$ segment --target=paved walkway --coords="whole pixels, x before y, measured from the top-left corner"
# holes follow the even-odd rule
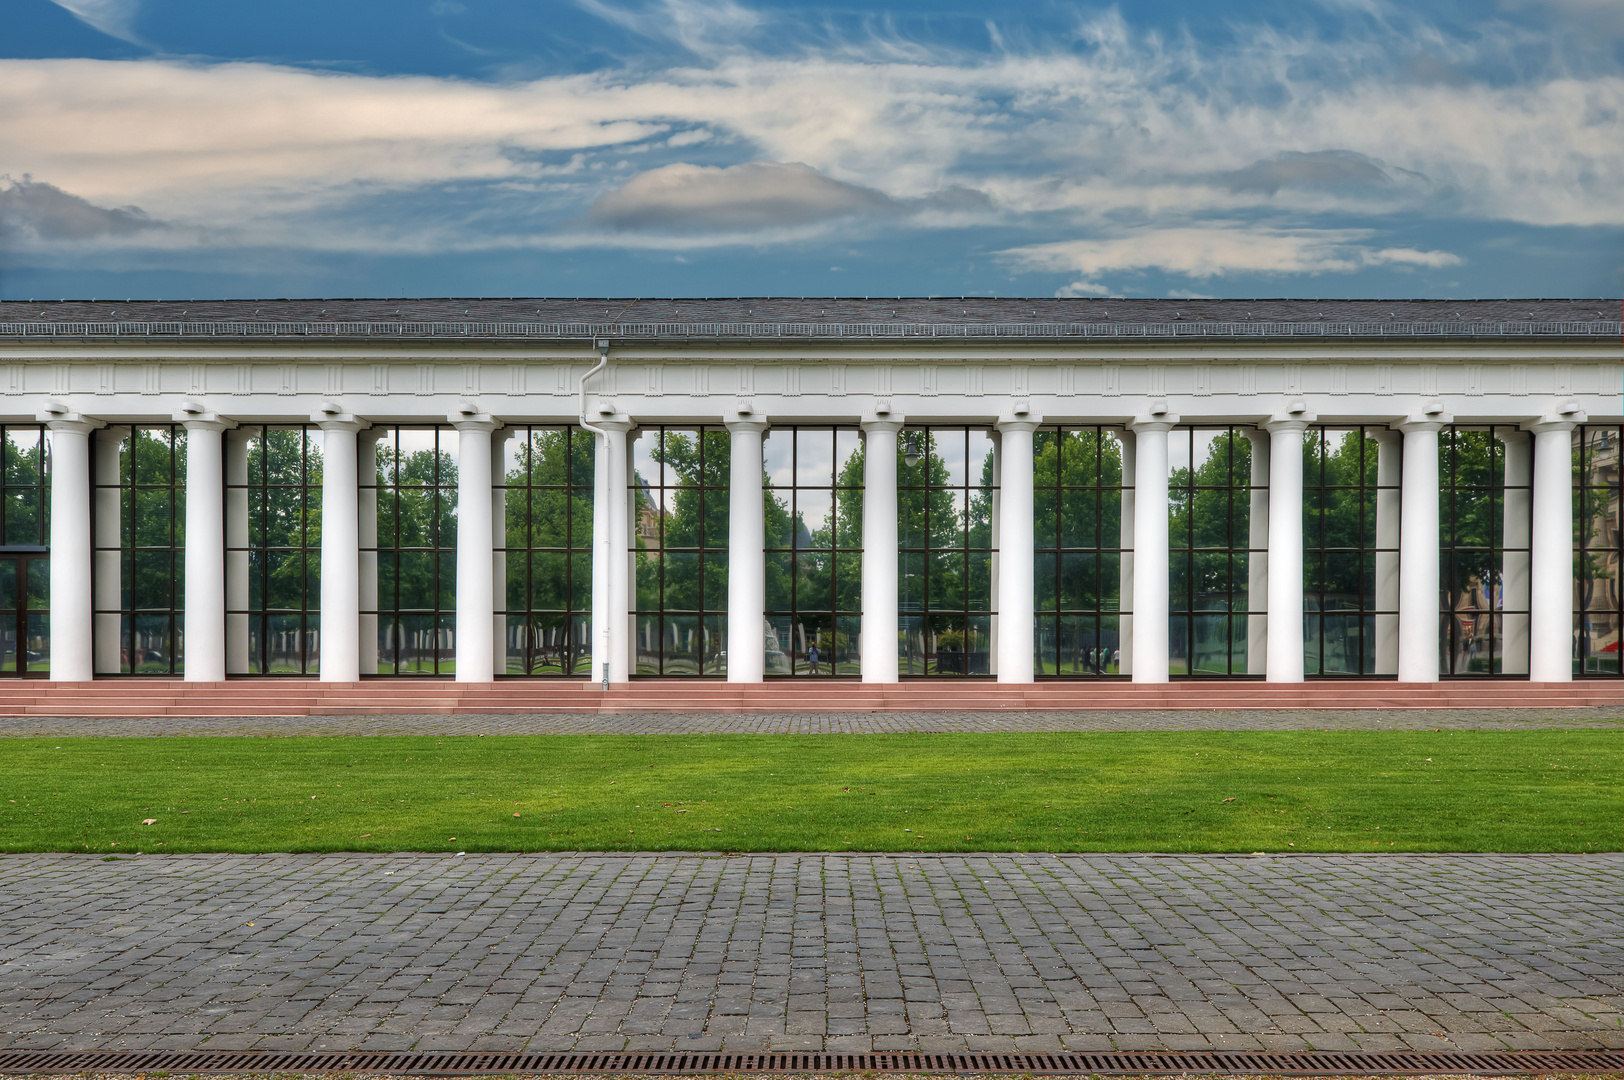
[[[378,1049],[1108,1049],[1112,1048],[1421,1049],[1624,1047],[1624,949],[1618,933],[1622,874],[1617,856],[744,856],[597,855],[171,856],[105,862],[81,855],[0,857],[0,1045],[15,1047]]]
[[[284,716],[203,718],[157,717],[134,719],[33,717],[0,717],[0,736],[329,735],[453,735],[754,733],[795,734],[918,732],[1242,730],[1526,730],[1542,728],[1624,728],[1624,702],[1613,708],[1400,710],[1231,710],[974,712],[749,714],[695,713],[664,714]]]

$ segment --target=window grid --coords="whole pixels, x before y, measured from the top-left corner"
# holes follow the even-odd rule
[[[1377,583],[1391,576],[1390,597],[1397,599],[1398,519],[1400,485],[1379,483],[1380,442],[1377,436],[1387,428],[1316,426],[1304,433],[1304,522],[1305,674],[1338,677],[1395,673],[1377,671],[1378,621],[1382,631],[1396,635],[1396,607],[1379,603]],[[1396,437],[1388,452],[1402,457]],[[1383,531],[1391,542],[1381,543]]]
[[[1170,572],[1170,609],[1169,660],[1171,674],[1194,677],[1231,677],[1249,674],[1249,589],[1255,558],[1267,549],[1250,545],[1252,492],[1267,489],[1252,483],[1251,457],[1253,448],[1246,429],[1233,426],[1215,427],[1179,426],[1169,434]]]
[[[1624,425],[1582,425],[1573,432],[1573,452],[1577,475],[1575,487],[1575,644],[1574,673],[1586,676],[1620,676],[1621,629],[1624,625],[1624,590],[1621,586],[1621,570],[1624,566],[1624,510],[1621,506],[1621,450],[1624,446]]]
[[[95,566],[102,570],[109,561],[119,575],[116,593],[93,582],[97,616],[117,617],[119,641],[119,669],[98,674],[173,676],[184,671],[184,581],[186,430],[179,424],[146,424],[127,429],[129,435],[107,430],[96,432],[96,440],[111,438],[119,440],[117,482],[103,483],[97,473],[96,490],[112,492],[119,510],[118,546],[96,546]],[[100,606],[103,596],[118,596],[117,607]],[[103,535],[93,521],[93,537]]]
[[[43,425],[0,425],[0,447],[5,457],[0,472],[0,596],[0,677],[47,677],[50,665],[49,590],[49,446]]]
[[[455,601],[458,494],[457,433],[450,425],[385,427],[378,433],[371,477],[363,476],[362,499],[375,502],[373,543],[362,543],[363,558],[371,555],[376,561],[376,607],[361,613],[376,620],[378,674],[441,676],[455,672]]]
[[[723,676],[727,670],[727,594],[731,437],[727,429],[717,426],[641,427],[634,438],[631,484],[636,552],[636,674],[652,676]],[[763,647],[766,627],[754,647]]]
[[[1448,676],[1527,675],[1527,655],[1510,656],[1514,670],[1506,671],[1505,644],[1508,618],[1527,625],[1528,538],[1532,522],[1531,499],[1532,449],[1530,436],[1513,426],[1456,425],[1440,431],[1441,521],[1441,673]],[[1506,441],[1516,442],[1524,452],[1523,479],[1508,484]],[[1522,600],[1507,607],[1507,578],[1522,578]],[[1508,545],[1506,535],[1509,524],[1523,539]]]
[[[899,565],[899,669],[902,675],[980,676],[992,674],[992,562],[995,555],[992,526],[997,485],[994,433],[987,428],[958,425],[905,427],[898,441]]]
[[[241,434],[227,433],[227,440],[245,436],[246,478],[243,484],[226,483],[228,513],[235,502],[246,516],[240,533],[228,524],[227,567],[245,576],[246,591],[240,604],[227,605],[228,631],[239,621],[246,632],[247,672],[260,675],[307,675],[319,672],[321,469],[320,430],[306,425],[269,426]]]
[[[1122,434],[1103,427],[1052,426],[1040,428],[1034,435],[1035,606],[1037,613],[1035,672],[1038,677],[1084,678],[1120,675],[1121,615],[1121,528],[1124,485]]]
[[[498,552],[505,588],[499,599],[505,634],[503,671],[510,676],[591,676],[592,545],[595,436],[575,425],[519,426],[496,433],[503,454],[496,474],[503,516]]]
[[[863,456],[859,431],[853,427],[791,426],[772,428],[763,442],[767,476],[767,616],[772,632],[765,670],[769,676],[860,676],[860,583]],[[810,649],[819,651],[814,665]]]

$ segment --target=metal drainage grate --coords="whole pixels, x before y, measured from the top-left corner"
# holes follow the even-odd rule
[[[1232,1051],[1148,1051],[1067,1053],[1006,1053],[620,1052],[616,1053],[442,1052],[105,1051],[0,1050],[0,1073],[146,1072],[197,1073],[244,1072],[376,1072],[422,1075],[469,1075],[503,1073],[654,1073],[677,1074],[851,1072],[932,1073],[1143,1074],[1406,1075],[1429,1073],[1522,1074],[1624,1072],[1624,1051],[1404,1052],[1387,1053],[1331,1052],[1281,1053]]]

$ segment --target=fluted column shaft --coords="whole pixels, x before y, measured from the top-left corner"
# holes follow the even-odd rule
[[[725,425],[730,433],[727,680],[734,683],[760,683],[765,677],[765,511],[763,477],[762,439],[768,423],[762,418],[728,420]]]
[[[1533,459],[1533,520],[1531,538],[1531,600],[1529,626],[1529,676],[1534,682],[1569,682],[1573,676],[1574,609],[1572,460],[1571,433],[1576,423],[1568,421],[1540,422],[1529,426],[1534,436]]]

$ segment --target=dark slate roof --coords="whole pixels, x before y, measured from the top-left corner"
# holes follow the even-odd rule
[[[581,338],[946,337],[1455,337],[1554,336],[1590,338],[1620,335],[1624,303],[1617,299],[1406,300],[1003,298],[752,298],[477,298],[118,301],[0,301],[0,336],[143,337]]]

